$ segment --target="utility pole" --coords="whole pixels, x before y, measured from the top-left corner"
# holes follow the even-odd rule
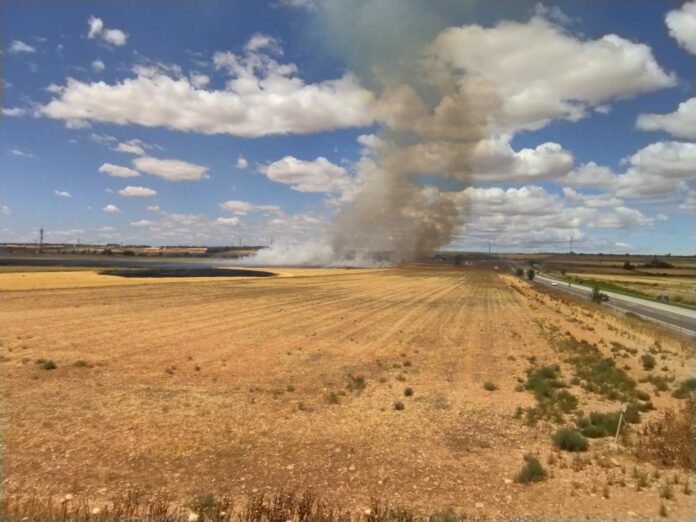
[[[489,239],[488,244],[488,253],[490,257],[491,254],[491,242]]]
[[[44,232],[43,228],[40,228],[40,232],[39,245],[38,253],[40,254],[42,253],[43,245]]]
[[[570,239],[570,253],[573,253],[573,237],[571,234]]]

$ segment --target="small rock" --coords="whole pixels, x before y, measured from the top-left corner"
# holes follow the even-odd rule
[[[356,470],[356,466],[355,465],[351,465],[348,469],[350,470],[348,471],[354,471]]]
[[[475,507],[478,509],[483,509],[484,505],[484,504],[480,502],[476,502],[478,503],[475,503]]]
[[[513,483],[513,480],[508,478],[507,477],[504,481],[504,483],[508,485]]]
[[[198,517],[199,518],[197,514],[192,512],[192,513],[189,514],[188,519],[189,522],[194,522],[198,521]]]
[[[637,515],[637,513],[633,511],[627,511],[627,516],[632,517],[636,517]]]
[[[287,465],[286,468],[288,470],[293,470],[294,468],[294,464],[289,464],[291,465]]]

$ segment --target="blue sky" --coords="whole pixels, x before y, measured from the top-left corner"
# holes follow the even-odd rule
[[[571,235],[578,251],[694,253],[693,213],[696,208],[696,103],[694,93],[696,2],[479,2],[373,0],[351,3],[350,12],[335,0],[160,2],[23,2],[2,2],[2,117],[0,121],[0,241],[33,241],[42,226],[49,241],[197,244],[275,243],[325,245],[332,250],[370,248],[379,243],[408,254],[424,243],[430,248],[483,249],[490,239],[499,250],[564,250]]]

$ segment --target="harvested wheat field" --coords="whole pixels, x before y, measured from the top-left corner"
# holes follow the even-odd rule
[[[490,270],[405,268],[378,270],[294,270],[276,278],[161,281],[126,280],[79,271],[49,287],[6,283],[8,278],[22,278],[22,272],[3,275],[1,321],[5,486],[7,495],[71,495],[104,505],[117,493],[135,487],[149,494],[165,490],[182,506],[195,496],[211,493],[240,499],[260,493],[313,490],[319,497],[345,509],[364,510],[373,498],[423,514],[449,508],[491,519],[523,515],[570,519],[579,517],[635,519],[665,515],[684,520],[694,518],[690,402],[693,352],[691,342],[645,323],[614,315],[593,304],[541,293],[525,282]],[[562,426],[574,427],[588,435],[587,451],[563,451],[551,439]],[[612,421],[590,412],[614,414],[622,401],[631,404],[617,447],[613,447]],[[519,473],[527,455],[535,455],[545,471]]]

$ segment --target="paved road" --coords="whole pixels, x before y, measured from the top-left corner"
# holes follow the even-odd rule
[[[602,291],[609,296],[609,301],[604,304],[620,310],[633,313],[691,335],[696,335],[696,311],[684,308],[607,291]],[[567,292],[587,298],[592,294],[592,288],[576,284],[572,284],[538,273],[535,278],[536,283],[561,291]]]

